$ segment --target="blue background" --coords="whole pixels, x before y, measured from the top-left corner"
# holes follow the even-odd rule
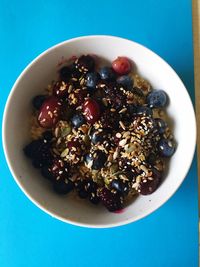
[[[132,224],[126,226],[110,229],[87,229],[69,225],[52,218],[34,206],[22,193],[12,178],[5,161],[1,144],[0,159],[0,171],[1,175],[0,186],[0,267],[71,266],[136,266],[192,267],[197,266],[198,237],[197,180],[196,157],[184,183],[178,191],[165,205],[148,217]],[[191,0],[169,0],[123,1],[119,0],[111,1],[74,1],[56,0],[46,1],[42,0],[30,1],[11,1],[0,0],[0,113],[1,119],[7,97],[15,80],[26,65],[44,50],[57,43],[73,37],[91,34],[109,34],[125,37],[141,43],[152,49],[172,65],[184,82],[194,102],[194,99]]]

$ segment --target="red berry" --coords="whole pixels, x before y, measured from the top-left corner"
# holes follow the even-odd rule
[[[100,108],[98,103],[94,100],[90,98],[88,98],[83,104],[83,113],[85,117],[85,118],[88,122],[93,124],[94,123],[99,119],[100,115]]]
[[[62,81],[57,81],[54,86],[53,89],[53,93],[56,97],[61,98],[63,98],[67,97],[68,94],[69,84]]]
[[[120,74],[118,75],[123,75],[128,74],[131,70],[131,63],[128,58],[124,57],[118,57],[117,59],[112,62],[112,67],[116,73]]]
[[[38,121],[41,127],[46,128],[52,128],[57,122],[59,118],[61,111],[61,103],[56,97],[52,96],[45,100],[45,101],[41,107],[39,113],[38,117]]]

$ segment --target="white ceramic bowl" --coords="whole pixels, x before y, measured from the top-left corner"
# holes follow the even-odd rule
[[[189,96],[185,87],[180,79],[171,67],[162,59],[154,53],[140,44],[121,38],[109,36],[86,36],[63,42],[49,49],[40,55],[26,67],[15,83],[9,96],[5,110],[3,122],[3,144],[6,157],[10,170],[18,185],[31,201],[44,211],[60,220],[74,224],[89,227],[111,227],[130,223],[142,218],[154,211],[166,202],[175,192],[183,181],[188,171],[192,161],[195,148],[196,138],[196,128],[195,117],[192,104]],[[47,85],[57,76],[57,65],[59,60],[63,57],[68,58],[74,55],[88,54],[89,53],[98,55],[110,61],[121,55],[126,56],[134,61],[137,67],[137,71],[152,84],[153,88],[162,89],[166,91],[170,99],[170,103],[167,110],[174,123],[174,134],[178,144],[177,150],[171,160],[168,174],[158,189],[152,195],[139,197],[120,214],[111,213],[102,207],[98,208],[87,202],[74,199],[71,195],[62,197],[57,195],[52,191],[49,183],[41,177],[39,171],[33,168],[30,162],[24,155],[22,151],[24,145],[28,143],[29,139],[29,121],[31,114],[31,99],[36,95],[42,92]]]

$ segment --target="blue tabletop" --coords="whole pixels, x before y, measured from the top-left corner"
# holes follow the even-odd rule
[[[40,210],[30,202],[20,190],[13,179],[6,164],[1,143],[0,160],[0,171],[1,175],[0,186],[0,267],[68,266],[72,267],[97,266],[117,266],[180,267],[197,266],[198,236],[197,177],[196,156],[184,182],[175,195],[161,208],[146,218],[126,226],[110,229],[88,229],[69,225],[52,218]],[[107,34],[125,37],[145,45],[160,55],[175,69],[182,79],[194,102],[192,27],[191,0],[174,0],[162,1],[156,0],[136,1],[132,0],[126,1],[117,0],[113,1],[94,1],[38,0],[32,1],[0,0],[0,112],[1,120],[6,100],[14,81],[27,64],[40,53],[54,44],[73,37],[91,34]]]

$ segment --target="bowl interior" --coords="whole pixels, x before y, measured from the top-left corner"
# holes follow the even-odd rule
[[[91,36],[76,39],[62,43],[48,50],[33,61],[25,70],[18,79],[15,84],[8,100],[4,116],[3,131],[3,138],[4,148],[7,160],[12,173],[20,187],[34,203],[52,215],[62,220],[81,225],[95,227],[109,227],[127,223],[141,218],[155,210],[165,202],[176,190],[183,180],[190,166],[194,152],[196,132],[193,108],[187,92],[183,84],[174,71],[170,68],[168,64],[155,54],[139,44],[120,38],[104,36]],[[174,135],[178,145],[176,152],[170,162],[169,170],[166,178],[156,192],[149,196],[139,197],[120,214],[110,213],[103,207],[98,208],[87,202],[78,200],[72,195],[62,197],[57,195],[52,191],[49,183],[41,177],[40,173],[32,167],[31,162],[24,157],[22,150],[24,146],[29,140],[29,122],[32,110],[31,107],[31,101],[32,97],[42,92],[47,85],[57,76],[57,64],[62,57],[68,58],[74,55],[88,54],[88,53],[97,55],[109,61],[111,61],[120,55],[126,56],[134,61],[137,67],[137,72],[145,78],[150,81],[153,88],[165,90],[169,97],[170,101],[167,111],[173,122]]]

